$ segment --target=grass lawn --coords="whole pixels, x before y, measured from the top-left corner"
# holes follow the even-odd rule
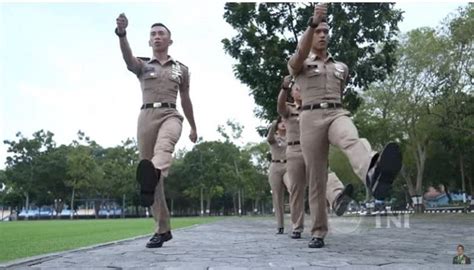
[[[0,222],[0,262],[43,254],[73,249],[116,240],[124,239],[136,236],[147,234],[151,235],[154,230],[154,220],[151,218],[142,218],[140,219],[119,219],[97,220],[62,220],[28,221]],[[209,223],[221,219],[218,217],[193,217],[191,218],[171,218],[171,224],[173,229],[181,228],[198,224]]]

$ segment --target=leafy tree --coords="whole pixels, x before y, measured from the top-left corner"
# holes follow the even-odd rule
[[[238,62],[234,66],[234,74],[243,83],[249,86],[255,102],[259,106],[255,113],[260,118],[271,120],[277,118],[276,102],[281,80],[287,73],[287,61],[296,48],[298,39],[307,27],[307,20],[312,14],[314,8],[313,4],[284,3],[226,3],[224,7],[225,11],[223,17],[238,33],[233,37],[222,40],[226,52]],[[394,54],[397,44],[398,23],[402,18],[402,12],[393,8],[394,3],[331,3],[328,7],[328,20],[331,27],[331,35],[329,50],[337,59],[346,63],[350,69],[350,82],[345,95],[345,102],[350,110],[355,110],[361,101],[354,89],[364,89],[372,82],[382,80],[392,71],[396,61]]]
[[[39,205],[45,205],[43,204],[52,205],[54,201],[55,210],[58,215],[61,212],[64,206],[66,199],[70,193],[70,188],[66,185],[65,181],[67,177],[66,173],[67,169],[67,156],[70,150],[70,146],[61,145],[61,146],[49,149],[42,156],[38,158],[37,167],[38,180],[42,184],[37,187],[40,192],[38,195],[37,201]]]
[[[19,139],[16,141],[5,140],[4,143],[8,145],[8,150],[6,151],[12,154],[7,157],[6,165],[7,164],[6,176],[9,180],[15,190],[23,195],[25,200],[25,208],[29,210],[30,200],[30,196],[34,194],[40,184],[37,175],[38,167],[37,163],[39,158],[42,154],[55,146],[55,143],[53,139],[54,134],[48,131],[46,132],[42,130],[33,133],[33,139],[25,138],[19,131],[15,136]]]
[[[66,185],[72,189],[71,194],[71,214],[70,218],[73,218],[75,195],[79,192],[86,192],[95,186],[100,178],[103,177],[103,172],[94,158],[91,147],[89,146],[73,143],[73,146],[67,157],[67,176]]]
[[[243,177],[245,180],[245,189],[248,197],[253,200],[252,205],[253,212],[259,212],[259,205],[263,204],[271,199],[270,187],[268,181],[268,176],[269,162],[267,159],[267,154],[269,150],[269,145],[265,142],[255,144],[249,144],[244,147],[243,151],[243,155],[246,155],[245,160],[249,160],[249,166],[243,173]]]
[[[474,110],[470,70],[473,64],[472,55],[473,37],[458,34],[472,32],[473,21],[472,3],[445,21],[440,29],[424,28],[415,29],[402,37],[401,45],[398,51],[398,64],[395,72],[382,82],[375,82],[365,94],[365,101],[357,113],[355,118],[362,137],[367,137],[379,147],[390,140],[397,140],[402,143],[404,151],[404,164],[401,175],[406,182],[410,195],[422,195],[428,160],[438,163],[429,165],[435,171],[446,166],[457,166],[451,162],[442,162],[445,158],[438,157],[440,148],[444,150],[444,156],[458,161],[462,185],[466,178],[471,179],[464,167],[469,166],[464,160],[472,155],[473,114]],[[435,180],[445,184],[449,183],[428,172],[431,185]],[[437,176],[445,175],[449,179],[453,178],[450,168]],[[457,186],[456,182],[449,186]]]

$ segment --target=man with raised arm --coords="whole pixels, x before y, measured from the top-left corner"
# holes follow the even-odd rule
[[[183,118],[176,109],[176,103],[178,92],[180,95],[182,108],[191,128],[189,137],[192,142],[196,142],[197,135],[193,112],[193,108],[189,93],[189,74],[188,67],[168,55],[169,46],[173,43],[170,30],[163,23],[156,23],[151,26],[148,43],[152,50],[152,58],[134,57],[126,36],[128,23],[126,16],[122,13],[117,17],[115,33],[118,37],[122,55],[128,69],[136,75],[141,85],[143,104],[140,109],[137,128],[137,138],[140,162],[137,168],[137,180],[140,186],[140,198],[142,206],[147,207],[151,206],[156,225],[155,233],[146,245],[147,248],[157,248],[162,247],[163,243],[172,239],[169,210],[165,199],[164,186],[164,180],[168,175],[172,160],[172,156],[175,146],[181,135]]]
[[[328,158],[329,144],[339,147],[348,158],[355,173],[368,188],[376,199],[382,200],[389,196],[392,184],[401,167],[401,152],[397,143],[388,143],[380,153],[373,153],[370,145],[367,140],[359,138],[358,132],[350,117],[350,113],[342,107],[342,96],[349,73],[348,67],[343,63],[335,60],[327,50],[329,35],[329,26],[326,20],[327,8],[325,4],[316,4],[313,15],[308,21],[308,26],[298,44],[297,50],[291,57],[288,63],[288,68],[291,75],[295,76],[296,82],[301,88],[301,96],[302,102],[300,118],[301,144],[304,160],[307,167],[309,187],[309,201],[312,223],[311,233],[312,237],[309,243],[309,248],[321,248],[325,245],[324,240],[328,231],[328,219],[326,209],[326,199]]]

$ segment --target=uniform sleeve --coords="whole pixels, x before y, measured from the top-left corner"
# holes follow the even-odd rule
[[[345,84],[347,84],[350,78],[349,77],[349,69],[347,65],[343,63],[344,69],[344,76]]]
[[[277,122],[278,121],[274,120],[271,125],[268,132],[267,136],[267,140],[270,145],[275,143],[276,141],[275,137],[275,133],[277,128]]]
[[[349,77],[349,70],[346,64],[342,63],[341,64],[343,65],[344,69],[344,75],[343,73],[344,78],[343,83],[341,85],[341,95],[343,95],[345,89],[350,78]]]
[[[135,75],[140,76],[143,65],[143,60],[137,57],[138,64],[137,66],[131,65],[127,65],[127,69],[135,74]]]
[[[181,68],[182,76],[182,81],[180,85],[180,91],[189,91],[190,81],[190,75],[189,68],[186,66],[182,64],[180,64]]]
[[[290,59],[287,64],[287,67],[290,75],[295,76],[299,75],[303,69],[303,67],[302,66],[299,70],[292,66],[291,65],[292,60],[297,57],[298,51],[297,49],[295,53],[290,58]],[[304,67],[304,64],[303,65]]]

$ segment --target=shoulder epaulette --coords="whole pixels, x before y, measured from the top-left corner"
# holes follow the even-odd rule
[[[187,69],[188,69],[188,66],[187,66],[181,62],[176,60],[177,64],[178,62],[179,64]]]

